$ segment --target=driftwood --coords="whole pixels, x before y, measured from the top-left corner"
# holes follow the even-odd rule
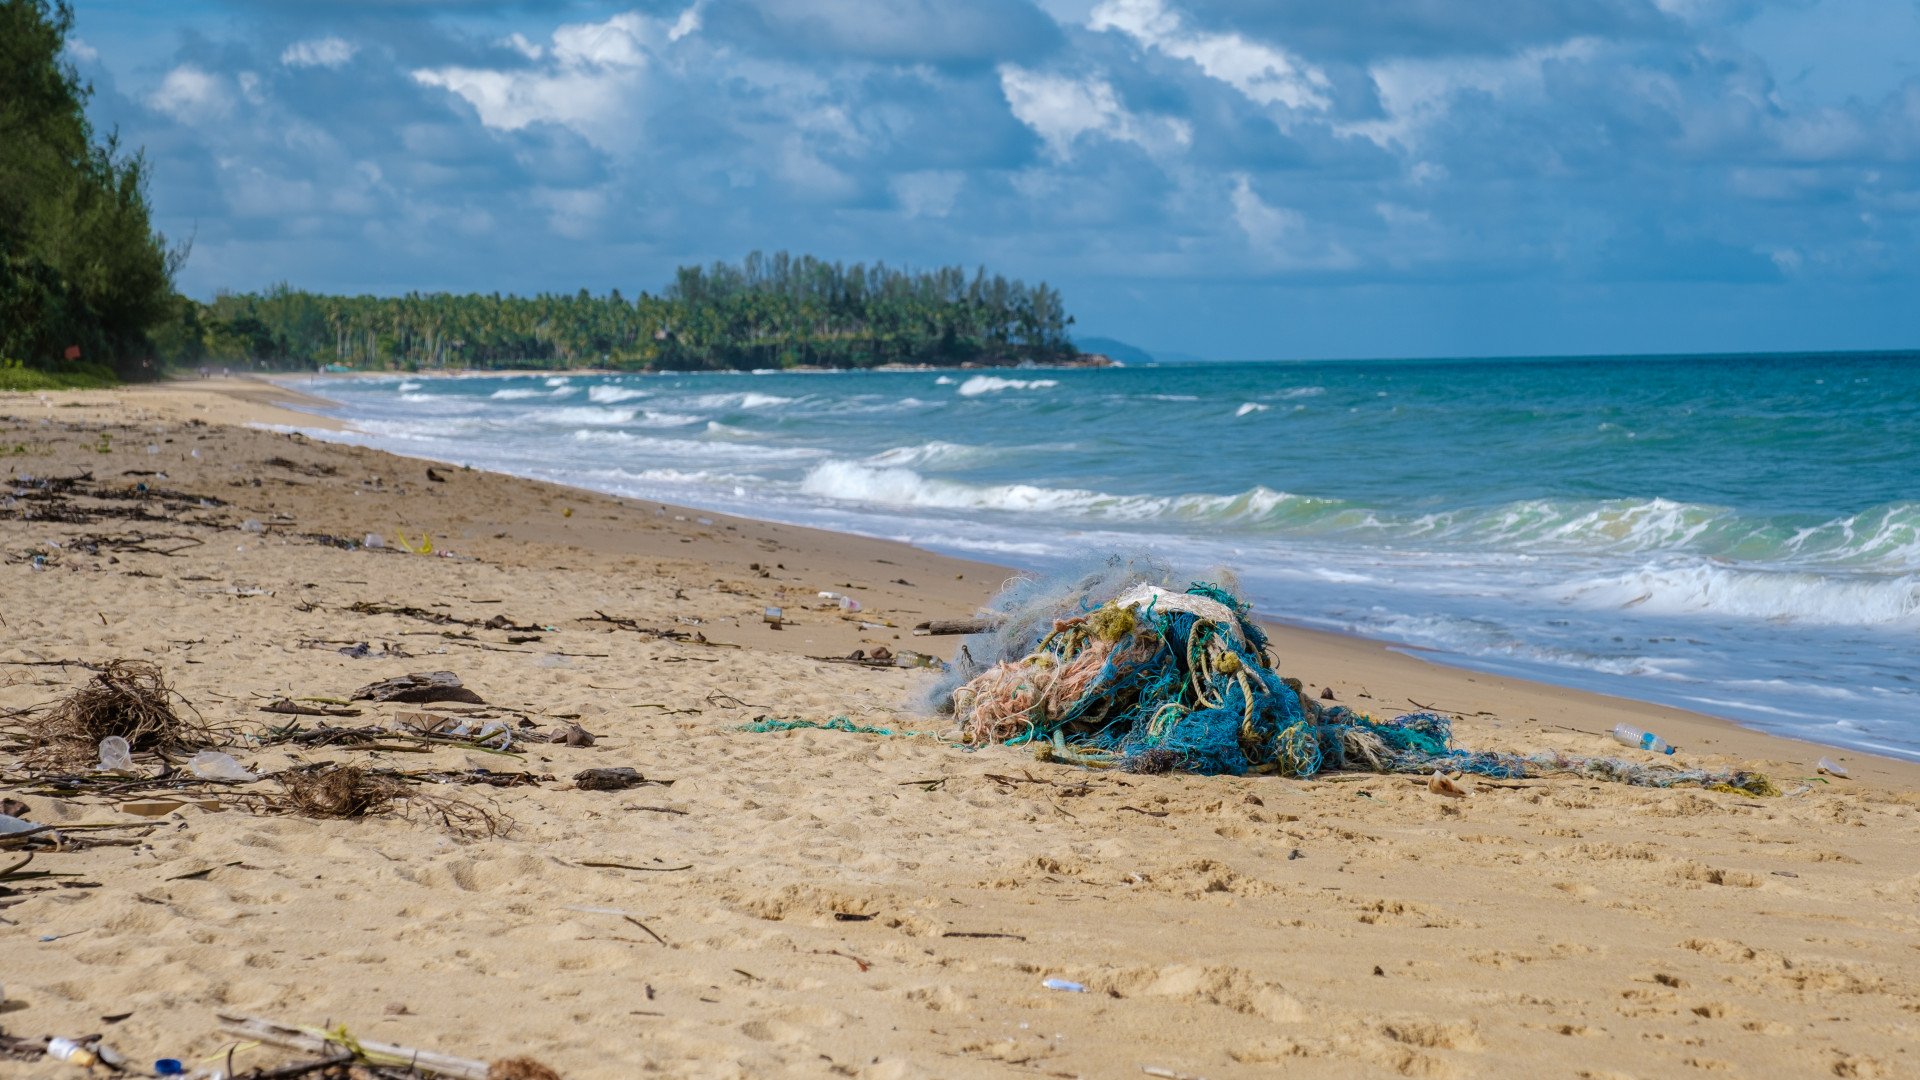
[[[340,1049],[353,1050],[358,1058],[372,1064],[415,1068],[421,1072],[464,1080],[489,1080],[489,1066],[487,1062],[347,1036],[343,1032],[325,1033],[317,1029],[297,1027],[259,1018],[220,1015],[220,1029],[224,1034],[308,1053],[330,1055]]]
[[[963,619],[932,620],[915,625],[913,632],[916,636],[934,636],[969,635],[994,630],[1006,620],[1000,616],[992,616]]]

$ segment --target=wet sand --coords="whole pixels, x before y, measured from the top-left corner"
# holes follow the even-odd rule
[[[45,521],[0,511],[0,710],[60,697],[92,673],[54,660],[153,659],[206,719],[258,732],[274,697],[338,697],[384,677],[442,669],[546,731],[577,723],[600,737],[592,747],[534,744],[516,761],[469,751],[233,750],[263,772],[327,760],[409,769],[510,769],[555,778],[532,786],[447,788],[512,824],[502,836],[464,840],[423,814],[327,822],[182,804],[146,819],[110,799],[18,795],[38,823],[152,823],[135,845],[39,855],[33,866],[81,876],[19,883],[0,909],[1,1028],[13,1036],[102,1032],[135,1062],[223,1054],[217,1012],[346,1025],[358,1036],[484,1059],[530,1054],[569,1076],[1124,1076],[1149,1066],[1191,1076],[1425,1076],[1920,1075],[1920,767],[1782,740],[1677,710],[1448,668],[1356,639],[1279,626],[1282,671],[1368,712],[1409,711],[1415,702],[1459,714],[1457,742],[1474,748],[1632,755],[1602,736],[1626,719],[1680,744],[1679,764],[1759,768],[1795,794],[1775,800],[1700,790],[1645,790],[1572,779],[1484,782],[1456,801],[1402,776],[1323,780],[1118,776],[1044,764],[1011,747],[965,752],[932,737],[737,729],[763,715],[939,734],[952,726],[922,710],[928,672],[824,662],[859,648],[951,652],[955,640],[912,636],[914,622],[969,614],[1009,572],[893,544],[561,488],[422,462],[238,425],[319,423],[276,408],[291,390],[240,381],[0,398],[7,477],[93,475],[96,482],[161,490],[154,520]],[[573,789],[579,770],[618,765],[673,784],[610,792]],[[1802,781],[1822,753],[1846,762],[1854,779]],[[57,1075],[72,1065],[0,1061],[0,1075]],[[343,550],[317,538],[382,534],[386,550]],[[291,1059],[261,1047],[235,1056],[239,1068]],[[857,615],[818,598],[823,589],[859,598]],[[422,707],[378,706],[353,724]]]

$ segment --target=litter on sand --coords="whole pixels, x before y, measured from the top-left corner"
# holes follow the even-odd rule
[[[1754,795],[1780,794],[1763,774],[1733,770],[1717,771],[1550,753],[1519,755],[1455,748],[1450,718],[1429,710],[1381,719],[1307,696],[1299,680],[1283,677],[1249,606],[1228,587],[1204,580],[1177,587],[1169,567],[1150,558],[1113,556],[1087,574],[1051,579],[1016,578],[990,605],[984,629],[965,640],[951,674],[934,689],[936,711],[951,711],[968,746],[1036,744],[1040,758],[1086,767],[1143,773],[1268,774],[1306,778],[1331,769],[1432,775],[1431,791],[1454,798],[1468,794],[1444,774],[1472,773],[1500,779],[1569,774],[1659,788],[1687,784]]]

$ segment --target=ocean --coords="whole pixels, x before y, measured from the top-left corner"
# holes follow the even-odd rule
[[[1411,645],[1429,660],[1681,707],[1820,742],[1920,760],[1920,353],[1565,359],[1206,364],[1076,370],[341,378],[295,384],[341,403],[328,411],[354,430],[308,434],[625,495],[881,537],[1041,572],[1076,565],[1098,551],[1151,552],[1197,571],[1228,566],[1264,618]]]

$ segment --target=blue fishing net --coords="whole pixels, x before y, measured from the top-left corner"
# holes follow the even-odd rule
[[[1426,711],[1381,719],[1303,697],[1299,682],[1279,677],[1270,661],[1267,637],[1232,590],[1209,580],[1193,582],[1179,595],[1164,587],[1140,591],[1149,573],[1169,582],[1167,568],[1150,560],[1117,558],[1071,579],[1017,580],[996,603],[1007,619],[996,631],[970,638],[954,676],[939,688],[970,742],[1042,743],[1065,762],[1139,772],[1183,771],[1206,775],[1258,772],[1303,778],[1340,769],[1400,773],[1459,772],[1508,779],[1570,773],[1644,786],[1698,785],[1757,794],[1778,794],[1762,774],[1641,765],[1617,759],[1544,754],[1524,756],[1455,748],[1449,717]]]

